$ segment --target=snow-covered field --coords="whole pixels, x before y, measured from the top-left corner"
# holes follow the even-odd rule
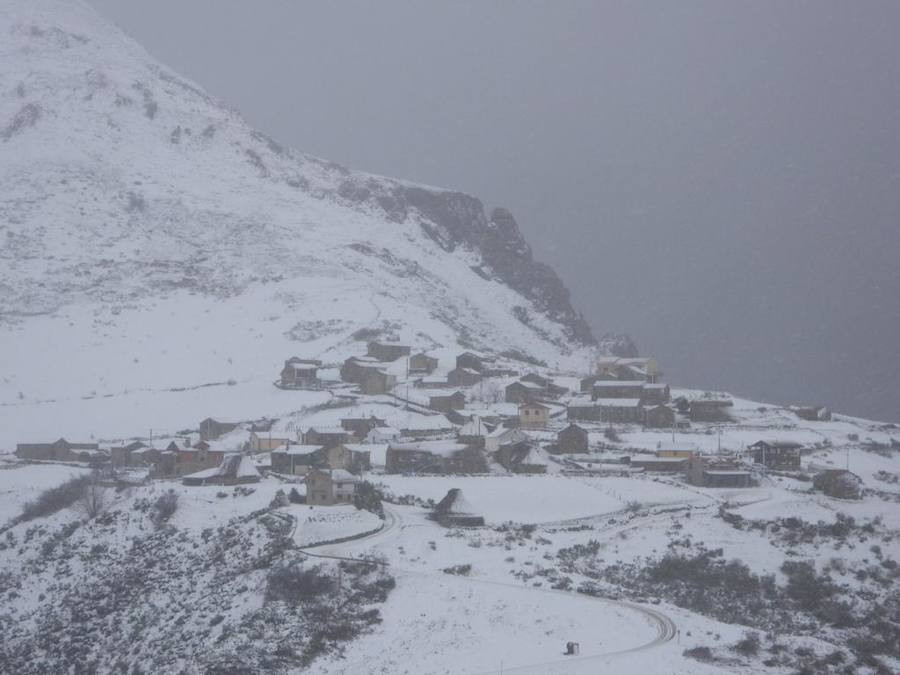
[[[357,536],[376,531],[383,527],[383,521],[373,514],[349,505],[341,505],[330,507],[320,507],[305,505],[292,505],[281,510],[295,518],[297,523],[293,538],[300,547]]]
[[[87,470],[81,467],[52,464],[20,465],[0,461],[0,526],[20,514],[24,504],[32,500],[44,491],[76,476],[84,474]]]

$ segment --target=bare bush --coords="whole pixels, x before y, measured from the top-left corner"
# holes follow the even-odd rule
[[[156,500],[153,505],[150,517],[155,526],[159,528],[166,524],[177,509],[178,503],[178,493],[170,489]]]
[[[98,474],[92,473],[84,483],[81,494],[78,499],[76,505],[88,519],[93,519],[102,513],[106,508],[109,502],[109,496],[106,488],[100,483]]]
[[[82,475],[71,479],[55,487],[49,489],[40,494],[36,499],[28,503],[23,507],[23,511],[17,520],[25,521],[48,516],[61,510],[73,506],[80,499],[91,476]]]

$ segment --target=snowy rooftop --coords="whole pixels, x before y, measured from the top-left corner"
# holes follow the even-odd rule
[[[447,397],[455,395],[461,393],[458,389],[429,389],[426,394],[428,398],[441,397]]]
[[[341,469],[336,469],[331,471],[331,477],[333,481],[348,482],[360,482],[361,479],[357,476],[345,470]]]
[[[281,446],[273,450],[272,453],[285,453],[289,455],[308,455],[324,448],[320,445],[314,445],[292,444],[288,446]]]
[[[421,451],[444,457],[448,457],[460,451],[465,450],[470,446],[450,440],[435,440],[433,441],[423,441],[411,443],[402,443],[390,444],[391,449],[403,451]]]
[[[314,432],[318,434],[333,435],[337,435],[341,434],[348,435],[351,433],[342,427],[338,426],[310,426],[306,433]]]
[[[596,388],[630,387],[643,387],[647,384],[641,380],[599,380],[594,383],[593,387]]]
[[[448,429],[454,428],[451,422],[443,415],[410,415],[398,419],[394,419],[390,422],[392,426],[397,427],[403,430],[425,430]]]
[[[488,429],[481,420],[481,419],[474,415],[471,420],[461,427],[458,432],[460,436],[480,436],[488,434]]]
[[[520,381],[513,382],[513,384],[537,391],[543,391],[544,387],[536,383],[528,381]]]
[[[620,398],[598,398],[594,403],[599,406],[604,407],[616,407],[623,408],[638,407],[641,403],[640,399]]]

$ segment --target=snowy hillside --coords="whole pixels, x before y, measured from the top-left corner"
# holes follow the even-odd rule
[[[0,402],[6,406],[122,393],[127,389],[188,387],[223,381],[271,380],[280,361],[295,353],[334,361],[357,349],[358,330],[397,336],[421,348],[511,351],[565,367],[585,365],[595,341],[587,325],[570,305],[568,292],[551,269],[535,261],[512,216],[505,209],[486,210],[477,199],[459,193],[363,174],[281,147],[203,91],[163,66],[81,0],[8,0],[0,6],[0,195]]]

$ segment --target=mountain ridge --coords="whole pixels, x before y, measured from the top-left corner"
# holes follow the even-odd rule
[[[571,304],[568,291],[550,267],[536,261],[510,212],[500,208],[488,214],[480,200],[467,194],[359,172],[287,148],[250,126],[235,112],[216,101],[200,87],[153,60],[141,47],[107,24],[83,1],[41,0],[36,3],[12,2],[0,15],[4,32],[12,37],[0,54],[11,67],[0,80],[7,95],[0,106],[0,140],[8,160],[0,163],[17,196],[0,200],[0,214],[7,223],[4,256],[12,272],[0,277],[5,299],[0,317],[54,311],[77,298],[122,300],[148,290],[183,287],[213,294],[239,292],[247,282],[279,275],[222,274],[205,255],[160,255],[173,240],[187,248],[216,235],[237,247],[276,241],[283,236],[307,239],[311,200],[402,226],[415,227],[442,251],[467,256],[472,275],[506,285],[525,300],[513,317],[563,349],[597,344],[589,326]],[[116,254],[99,257],[99,268],[89,269],[91,260],[73,261],[72,250],[92,244]],[[261,213],[231,197],[255,176]],[[51,218],[73,224],[56,247],[45,223]],[[133,272],[140,271],[147,283],[139,289],[125,279],[122,262]],[[146,241],[142,254],[125,249],[123,242],[135,236]],[[265,254],[286,265],[276,247],[262,245]],[[187,270],[180,276],[159,263],[167,260]],[[300,216],[284,218],[285,205],[291,202]],[[54,283],[62,268],[68,271],[62,284]],[[97,145],[78,148],[85,136]],[[544,317],[561,329],[549,331]],[[222,166],[234,175],[222,175]]]

